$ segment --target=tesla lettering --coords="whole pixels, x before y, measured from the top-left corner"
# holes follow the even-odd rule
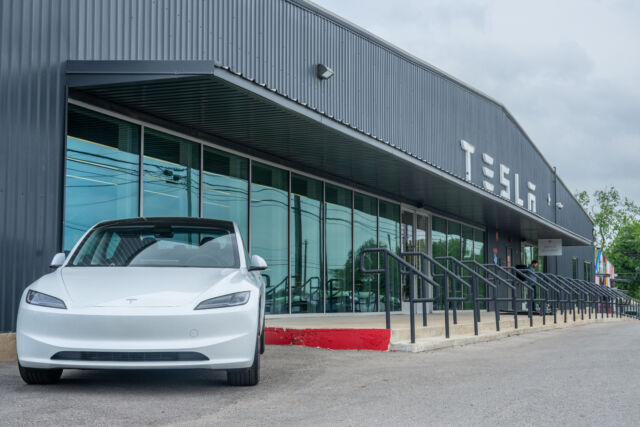
[[[483,178],[482,185],[487,191],[494,192],[495,188],[493,181],[495,174],[494,165],[495,161],[493,157],[486,153],[482,153],[482,160],[483,164],[482,169]],[[511,200],[511,181],[509,175],[511,171],[507,165],[499,163],[498,170],[499,171],[498,178],[501,188],[498,195],[508,200]],[[472,182],[471,157],[475,152],[475,146],[465,140],[461,140],[460,143],[465,155],[465,181]],[[536,197],[535,193],[536,185],[527,180],[527,209],[535,213],[536,211]],[[520,176],[517,172],[513,174],[514,186],[514,202],[519,206],[524,207],[524,201],[520,196]]]

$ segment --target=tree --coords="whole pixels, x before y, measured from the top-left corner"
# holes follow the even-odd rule
[[[590,197],[587,191],[583,191],[576,194],[576,198],[589,214],[594,222],[596,242],[597,246],[603,249],[605,253],[610,254],[608,249],[622,228],[632,222],[640,219],[640,207],[626,197],[622,197],[615,188],[613,186],[600,190],[596,190]]]
[[[612,243],[608,251],[608,256],[615,268],[618,278],[631,280],[631,283],[617,283],[619,288],[628,290],[632,297],[640,298],[640,221],[633,221],[620,229],[616,237]]]

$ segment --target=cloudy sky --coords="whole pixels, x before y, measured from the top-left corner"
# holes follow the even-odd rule
[[[450,0],[314,0],[317,4],[341,16],[484,92],[504,104],[520,123],[571,190],[593,190],[613,185],[624,195],[640,204],[640,0],[538,0],[534,1]]]

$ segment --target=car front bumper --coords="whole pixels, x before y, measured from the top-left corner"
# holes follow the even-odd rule
[[[33,368],[120,369],[135,369],[198,368],[225,369],[246,368],[252,365],[257,341],[258,321],[258,305],[253,297],[248,304],[242,306],[207,310],[193,310],[186,312],[184,308],[147,308],[101,307],[78,310],[64,310],[33,306],[22,301],[18,317],[17,336],[18,359],[22,366]],[[91,360],[60,360],[51,358],[61,352],[89,352],[94,356],[105,352],[121,354],[194,352],[205,356],[206,360],[137,361]]]

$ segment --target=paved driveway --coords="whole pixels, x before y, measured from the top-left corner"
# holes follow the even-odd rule
[[[598,324],[515,337],[499,341],[420,354],[322,350],[298,347],[269,347],[263,359],[263,376],[259,386],[252,388],[234,388],[225,386],[223,373],[202,371],[180,372],[148,372],[66,371],[59,385],[44,387],[23,385],[14,363],[0,363],[0,424],[128,425],[147,424],[228,425],[413,425],[417,424],[442,425],[640,425],[640,321],[614,324]]]

